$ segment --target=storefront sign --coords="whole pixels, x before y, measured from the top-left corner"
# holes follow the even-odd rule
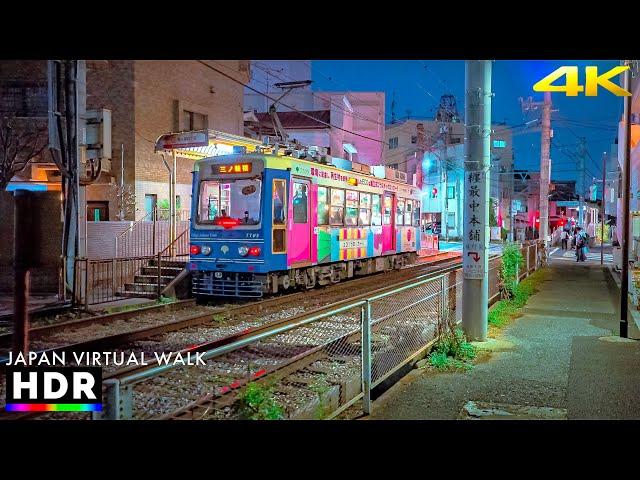
[[[466,171],[465,176],[464,216],[463,265],[463,275],[465,279],[483,279],[486,274],[487,258],[486,246],[489,232],[487,217],[488,194],[486,186],[486,173],[482,171]]]

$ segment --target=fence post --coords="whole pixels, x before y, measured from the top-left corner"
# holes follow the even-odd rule
[[[89,283],[89,259],[85,259],[84,261],[85,273],[85,286],[84,290],[85,300],[85,310],[88,310],[89,300],[89,289],[88,291]]]
[[[157,254],[157,300],[159,301],[161,298],[161,254],[160,250]]]
[[[361,308],[361,338],[362,360],[362,379],[363,401],[363,412],[368,415],[371,413],[371,308],[370,301],[366,299],[366,305]]]
[[[153,222],[152,233],[152,252],[155,253],[156,245],[156,226],[157,208],[155,205],[153,210],[152,217]]]
[[[442,275],[440,280],[441,296],[440,294],[441,300],[441,304],[440,313],[442,320],[448,323],[449,320],[447,316],[447,297],[446,282],[445,275]]]
[[[534,271],[535,271],[539,268],[538,261],[538,243],[536,243],[534,249],[535,247],[535,258]]]
[[[524,276],[528,277],[530,269],[530,245],[527,245],[526,256],[527,261],[526,262],[526,275]]]

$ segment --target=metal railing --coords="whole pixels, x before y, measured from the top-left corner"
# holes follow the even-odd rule
[[[116,236],[115,241],[115,258],[123,258],[149,256],[153,256],[166,247],[170,242],[170,217],[168,209],[155,208],[140,219],[134,222],[123,232]],[[190,210],[180,210],[176,212],[176,238],[184,232],[189,232]]]
[[[162,267],[163,263],[174,262],[183,262],[189,259],[189,230],[187,229],[181,233],[178,237],[163,250],[158,252],[155,259],[157,270],[157,298],[160,299],[162,292]]]
[[[271,374],[278,377],[279,384],[289,385],[312,382],[311,377],[320,379],[329,386],[323,390],[323,400],[329,407],[321,417],[332,418],[361,399],[365,413],[371,413],[371,390],[379,385],[402,367],[424,355],[436,339],[439,323],[445,321],[462,322],[462,269],[452,267],[438,275],[324,312],[301,319],[208,351],[201,357],[211,365],[227,372],[225,378],[207,380],[206,388],[215,396]],[[158,366],[105,381],[105,412],[93,418],[132,418],[134,409],[133,400],[134,385],[161,374],[169,374],[177,368],[193,368],[169,364]],[[489,304],[500,298],[498,281],[501,264],[500,256],[489,260]],[[537,254],[537,244],[523,246],[529,260],[529,253],[533,251],[535,260],[523,269],[525,276],[537,269],[540,263]],[[298,410],[290,410],[290,418],[316,418],[301,405]],[[238,364],[238,358],[254,359],[244,363]]]

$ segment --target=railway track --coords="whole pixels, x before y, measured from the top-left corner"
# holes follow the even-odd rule
[[[327,301],[316,297],[325,297],[329,294],[342,299],[332,302],[332,306],[353,300],[356,293],[361,290],[361,295],[371,294],[371,286],[380,284],[380,275],[373,275],[316,290],[307,291],[271,298],[252,304],[235,306],[205,313],[200,313],[162,324],[100,338],[49,348],[49,351],[84,351],[119,346],[119,351],[140,353],[142,351],[205,351],[255,335],[297,318],[302,314],[310,314],[321,310]],[[389,273],[396,285],[403,281],[415,281],[416,277],[441,269],[445,266],[451,266],[460,263],[459,257],[453,258],[443,256],[438,261],[428,264],[416,265],[402,270]],[[107,369],[105,379],[112,378],[137,371],[135,367],[114,372]],[[181,329],[179,340],[167,338],[167,334]],[[289,314],[275,314],[287,306],[291,305]],[[230,321],[228,325],[221,325],[220,316]],[[153,341],[140,342],[140,340],[153,337]],[[213,317],[218,316],[217,321],[211,321]],[[203,341],[207,336],[214,339]],[[246,317],[253,317],[250,323]],[[263,316],[256,321],[258,314]],[[349,289],[345,291],[347,284]]]
[[[140,368],[113,376],[126,384],[133,379],[145,380],[145,373],[149,373],[149,379],[134,385],[133,418],[188,419],[210,419],[233,418],[233,406],[237,403],[239,390],[250,381],[277,383],[276,395],[292,417],[312,419],[315,412],[299,411],[312,401],[324,382],[326,392],[334,392],[333,398],[343,405],[353,398],[360,384],[360,302],[373,295],[379,295],[424,279],[458,269],[456,265],[414,279],[395,283],[306,313],[220,342],[210,343],[205,357],[211,356],[206,365],[173,370],[151,376],[153,369]],[[425,343],[433,338],[438,312],[434,305],[420,319],[412,318],[399,327],[395,312],[377,321],[372,331],[381,339],[389,335],[388,328],[419,332]],[[409,352],[410,345],[394,345],[393,355],[401,357]],[[184,397],[188,390],[190,397],[202,392],[198,399],[185,405]],[[406,292],[393,299],[400,303],[412,296],[415,292]]]

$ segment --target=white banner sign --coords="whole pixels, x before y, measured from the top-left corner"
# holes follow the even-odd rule
[[[489,230],[486,208],[488,202],[486,186],[486,173],[482,171],[466,171],[465,175],[464,208],[463,273],[464,279],[482,279],[486,274],[485,270],[487,263],[487,254],[486,247]]]
[[[209,142],[209,137],[207,129],[202,131],[195,131],[180,133],[164,135],[158,139],[156,146],[156,151],[163,150],[179,149],[184,148],[193,147],[208,146]]]

